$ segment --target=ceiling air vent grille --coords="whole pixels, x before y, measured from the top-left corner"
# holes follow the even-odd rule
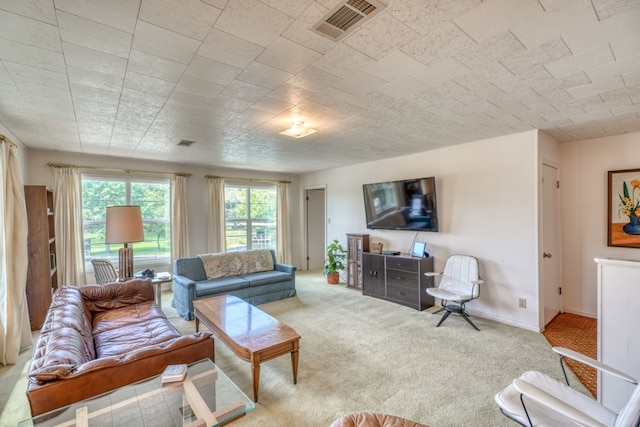
[[[181,139],[177,144],[179,146],[189,147],[190,146],[196,142],[197,141]]]
[[[343,38],[347,35],[348,30],[355,28],[384,8],[383,4],[377,1],[371,0],[345,0],[330,12],[318,23],[312,28],[314,31],[333,40],[337,41]]]

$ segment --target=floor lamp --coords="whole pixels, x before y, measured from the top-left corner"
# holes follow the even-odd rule
[[[123,243],[124,247],[119,249],[119,276],[120,280],[128,279],[133,277],[133,247],[129,246],[131,243],[144,241],[144,236],[140,206],[125,205],[123,206],[110,206],[106,208],[106,231],[105,244],[114,244]]]

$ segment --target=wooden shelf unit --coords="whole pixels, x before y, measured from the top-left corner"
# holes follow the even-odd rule
[[[363,253],[369,251],[369,234],[363,234],[347,233],[347,281],[346,279],[347,287],[355,289],[362,289],[363,277],[362,261]]]
[[[26,292],[29,311],[31,330],[40,330],[48,309],[52,301],[52,293],[58,288],[56,258],[55,222],[52,191],[44,186],[35,186],[29,185],[24,187],[28,226],[28,257],[29,257]]]
[[[369,253],[363,253],[363,294],[405,305],[421,311],[434,305],[434,298],[426,293],[426,288],[433,286],[433,278],[425,276],[424,272],[433,272],[433,257],[418,258],[402,255],[395,256]]]

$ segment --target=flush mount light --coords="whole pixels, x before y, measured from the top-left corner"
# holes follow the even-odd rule
[[[280,132],[282,134],[295,138],[300,138],[311,134],[316,132],[316,130],[305,126],[304,121],[294,121],[291,127]]]

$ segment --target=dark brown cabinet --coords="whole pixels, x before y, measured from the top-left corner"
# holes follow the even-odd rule
[[[24,186],[28,226],[28,254],[29,260],[28,265],[26,293],[31,327],[33,331],[41,328],[48,309],[52,301],[52,293],[57,289],[56,246],[53,203],[53,192],[44,186]]]
[[[380,255],[367,254],[363,256],[363,294],[366,295],[382,298],[386,297],[385,284],[385,257]]]
[[[433,272],[433,257],[419,258],[401,255],[395,256],[390,256],[379,254],[363,253],[363,294],[387,300],[421,310],[432,307],[435,299],[426,293],[426,288],[433,286],[433,278],[425,276],[424,272]]]
[[[368,252],[369,250],[369,234],[355,234],[347,233],[347,286],[356,289],[362,289],[363,273],[363,253]]]

